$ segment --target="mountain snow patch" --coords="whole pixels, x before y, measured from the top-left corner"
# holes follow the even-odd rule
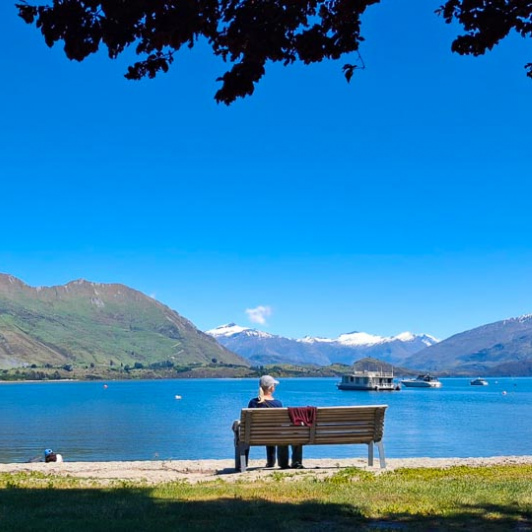
[[[240,335],[252,337],[267,338],[272,338],[275,336],[268,333],[254,329],[249,328],[236,325],[235,323],[230,323],[204,332],[216,338],[225,337],[229,338],[234,337]]]

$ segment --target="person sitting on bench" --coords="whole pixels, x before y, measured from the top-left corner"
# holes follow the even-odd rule
[[[249,401],[248,408],[280,408],[283,406],[281,401],[272,397],[276,386],[280,383],[270,375],[263,375],[259,381],[259,390],[258,397],[254,398]],[[277,446],[277,460],[280,468],[285,469],[289,468],[288,446]],[[303,468],[302,461],[302,446],[292,446],[292,468]],[[275,467],[276,461],[276,446],[266,446],[267,462],[265,467]]]

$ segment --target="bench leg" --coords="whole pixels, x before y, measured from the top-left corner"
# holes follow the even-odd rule
[[[379,453],[380,467],[382,468],[386,468],[385,457],[384,448],[382,440],[376,443]]]
[[[374,458],[374,452],[373,441],[372,441],[368,443],[368,466],[373,466]]]
[[[244,444],[240,444],[235,448],[236,452],[235,460],[237,461],[237,465],[236,469],[241,472],[245,472],[247,467],[247,457],[249,450],[249,446]]]
[[[240,469],[240,447],[237,441],[236,440],[234,447],[234,454],[235,464],[235,468],[238,472]]]

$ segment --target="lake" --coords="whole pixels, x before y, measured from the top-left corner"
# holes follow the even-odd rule
[[[46,447],[62,454],[67,461],[158,460],[175,459],[225,459],[234,457],[231,425],[250,398],[257,395],[258,379],[206,379],[198,380],[8,383],[0,384],[0,463],[25,462],[35,457],[41,457]],[[387,458],[421,457],[471,457],[513,455],[532,455],[532,378],[492,378],[487,386],[471,386],[466,378],[442,378],[443,387],[439,389],[404,389],[393,392],[357,392],[336,390],[336,378],[292,379],[281,379],[275,395],[286,406],[319,406],[387,404],[384,443]],[[303,453],[309,458],[329,458],[366,457],[366,446],[306,446]],[[260,458],[265,454],[262,448],[252,448],[251,458]]]

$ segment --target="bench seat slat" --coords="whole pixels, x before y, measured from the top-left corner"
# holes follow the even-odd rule
[[[255,440],[251,445],[258,446],[263,446],[270,445],[275,446],[282,445],[309,445],[308,438],[289,438],[285,439],[279,438],[262,438],[264,439]],[[374,440],[370,438],[366,437],[361,437],[357,438],[326,438],[316,439],[312,445],[341,444],[355,444],[368,443]]]

